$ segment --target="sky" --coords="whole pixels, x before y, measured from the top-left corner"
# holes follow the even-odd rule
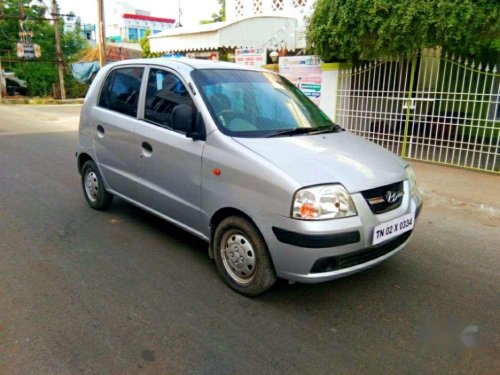
[[[200,20],[211,18],[212,13],[218,12],[219,8],[217,0],[180,0],[182,15],[181,21],[184,26],[198,25]],[[177,19],[178,15],[179,0],[124,0],[133,6],[142,10],[150,10],[152,16]],[[73,11],[76,15],[81,17],[84,23],[96,23],[97,13],[97,0],[58,0],[59,5],[62,13],[66,13]],[[112,4],[118,2],[117,0],[103,0],[105,5],[105,13],[110,11]],[[44,2],[49,3],[49,1]]]

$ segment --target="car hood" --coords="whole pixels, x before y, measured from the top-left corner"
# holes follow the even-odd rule
[[[287,173],[301,184],[307,186],[328,183],[341,183],[349,192],[353,193],[404,180],[406,178],[404,168],[406,163],[394,154],[377,145],[351,133],[346,132],[311,135],[274,137],[270,138],[234,138],[234,140],[260,155]]]

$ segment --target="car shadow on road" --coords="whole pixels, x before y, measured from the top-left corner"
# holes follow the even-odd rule
[[[279,279],[271,289],[261,296],[257,297],[259,301],[278,304],[285,302],[289,304],[296,300],[300,306],[306,298],[319,304],[321,300],[330,299],[333,295],[340,297],[352,298],[353,292],[365,292],[367,284],[385,284],[392,288],[392,281],[394,277],[391,273],[397,265],[397,260],[390,259],[384,263],[360,273],[344,278],[318,284],[303,284],[297,283],[291,284],[285,280]],[[174,244],[182,248],[182,251],[191,251],[198,264],[206,264],[207,272],[217,274],[215,263],[208,257],[208,244],[190,233],[162,219],[120,199],[115,199],[109,210],[110,213],[124,217],[127,221],[131,221],[144,229],[148,228],[154,236],[161,236],[161,241],[167,241],[170,245]],[[227,288],[222,282],[214,286],[214,288]]]
[[[320,300],[324,297],[331,294],[341,298],[345,294],[350,296],[354,292],[362,292],[367,290],[367,284],[385,283],[383,281],[391,278],[391,270],[396,266],[391,263],[392,259],[385,262],[374,267],[349,276],[325,282],[312,284],[294,283],[291,284],[287,281],[281,279],[263,298],[277,302],[281,300],[288,300],[291,298],[309,298],[315,301]]]
[[[186,246],[201,253],[208,252],[208,244],[203,240],[175,225],[138,207],[123,200],[115,197],[112,204],[108,210],[111,213],[126,216],[128,220],[129,220],[144,228],[150,229],[157,234],[162,233],[169,241],[173,241],[182,246]]]

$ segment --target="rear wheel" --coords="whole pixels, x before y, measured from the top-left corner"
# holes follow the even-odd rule
[[[90,160],[85,162],[82,168],[82,186],[85,198],[90,207],[97,210],[104,210],[112,203],[113,196],[105,190],[104,183],[98,169],[93,161]]]
[[[258,230],[250,221],[238,216],[232,216],[223,220],[218,226],[215,231],[213,248],[217,267],[225,282],[232,288],[242,294],[250,296],[257,295],[266,291],[276,282],[276,276],[266,244],[262,236]]]

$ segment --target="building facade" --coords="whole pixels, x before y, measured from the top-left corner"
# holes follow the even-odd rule
[[[71,32],[75,32],[79,30],[83,38],[84,38],[92,45],[94,45],[96,40],[95,25],[93,24],[84,24],[79,16],[73,15],[63,16],[64,25],[63,28],[63,33]]]
[[[154,34],[158,33],[173,27],[175,23],[174,19],[151,16],[150,12],[145,10],[137,9],[125,2],[117,2],[111,11],[106,13],[106,31],[107,39],[114,42],[138,42],[145,34],[148,29]]]
[[[62,17],[64,23],[63,24],[63,32],[74,32],[80,27],[81,29],[82,22],[80,17],[75,15],[67,15]]]
[[[304,48],[306,44],[305,39],[306,20],[312,13],[316,0],[226,0],[226,4],[225,8],[227,20],[230,21],[251,17],[262,16],[279,16],[296,18],[297,22],[295,33],[296,43],[297,48]],[[278,35],[279,39],[282,36]]]
[[[294,16],[298,18],[302,16],[306,16],[310,14],[312,7],[316,0],[226,0],[226,15],[228,20],[254,16],[274,14],[283,14],[287,16]]]

